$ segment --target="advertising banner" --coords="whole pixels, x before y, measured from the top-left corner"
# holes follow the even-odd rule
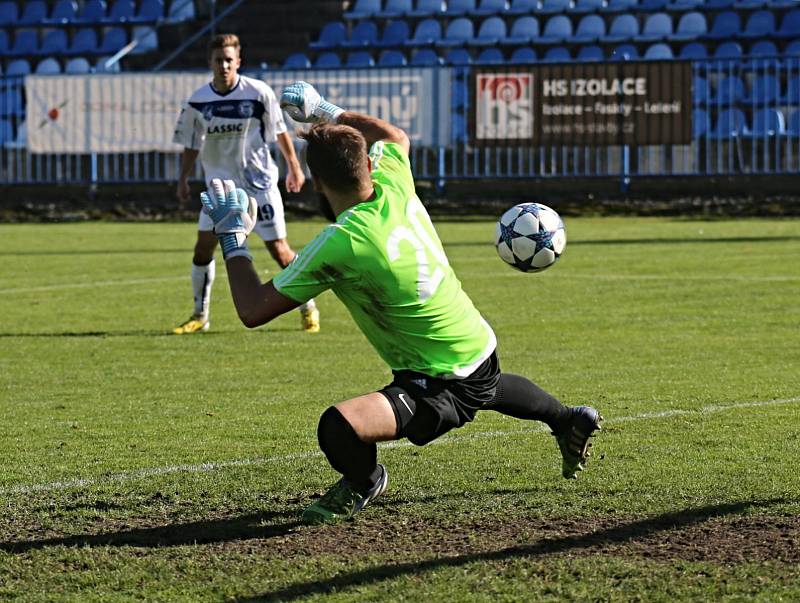
[[[135,74],[102,74],[58,76],[30,76],[26,78],[28,149],[34,153],[110,153],[158,151],[179,152],[181,147],[172,143],[173,131],[182,106],[194,90],[210,81],[209,73],[139,73]],[[449,136],[450,81],[449,70],[420,69],[316,70],[265,72],[263,78],[279,96],[284,86],[300,79],[310,82],[330,101],[348,109],[381,117],[404,129],[415,143],[424,145],[445,144]],[[290,129],[294,123],[287,117]]]
[[[692,134],[692,75],[690,62],[666,62],[552,64],[510,69],[484,68],[475,70],[472,85],[473,110],[471,116],[471,138],[478,145],[635,145],[690,144]]]

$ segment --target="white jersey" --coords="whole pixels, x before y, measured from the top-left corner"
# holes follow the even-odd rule
[[[278,170],[267,146],[277,140],[277,135],[287,131],[282,112],[272,88],[262,81],[240,75],[235,86],[226,93],[218,93],[210,82],[193,93],[181,112],[176,125],[173,141],[189,149],[199,150],[207,186],[212,178],[231,179],[250,193],[267,190],[277,186]]]

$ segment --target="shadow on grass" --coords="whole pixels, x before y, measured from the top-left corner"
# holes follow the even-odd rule
[[[202,521],[92,535],[79,535],[37,540],[0,543],[0,550],[12,553],[19,553],[52,547],[82,547],[129,546],[154,548],[256,539],[267,539],[284,535],[303,524],[296,521],[286,521],[297,516],[296,512],[282,511],[280,512],[265,512],[219,520]],[[278,523],[268,523],[277,520],[284,520]]]
[[[742,502],[707,506],[665,514],[595,531],[555,538],[546,538],[530,544],[518,545],[497,550],[436,558],[406,563],[382,565],[349,573],[342,573],[333,578],[302,582],[254,596],[235,598],[238,603],[253,603],[257,601],[288,601],[335,592],[341,592],[346,588],[363,586],[408,575],[419,575],[425,572],[448,567],[457,567],[477,562],[491,562],[522,558],[532,558],[567,552],[578,549],[598,549],[603,546],[626,544],[659,532],[676,530],[726,516],[739,514],[753,507],[767,507],[785,500]],[[591,521],[587,521],[587,527],[591,530]]]

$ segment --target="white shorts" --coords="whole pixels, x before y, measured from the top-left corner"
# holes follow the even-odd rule
[[[254,232],[265,241],[272,241],[286,238],[287,234],[282,199],[278,187],[274,186],[269,189],[254,194],[247,192],[255,198],[258,206],[258,217]],[[205,212],[201,211],[198,220],[198,231],[213,231],[213,221]]]

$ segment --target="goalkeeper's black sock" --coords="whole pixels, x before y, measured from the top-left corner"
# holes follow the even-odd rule
[[[358,492],[364,495],[376,484],[383,473],[377,463],[377,446],[373,443],[365,443],[357,435],[350,424],[337,408],[329,407],[321,416],[318,427],[318,439],[320,447],[333,468],[344,476],[347,481],[351,483]]]
[[[503,372],[500,377],[494,402],[485,408],[520,419],[541,421],[547,424],[554,432],[558,433],[568,424],[571,413],[569,408],[525,377]]]

